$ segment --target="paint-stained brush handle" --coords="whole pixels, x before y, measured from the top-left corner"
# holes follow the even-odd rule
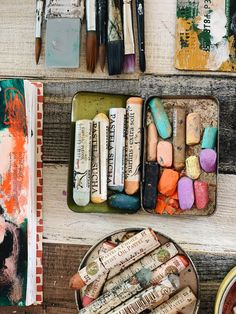
[[[107,4],[108,6],[107,0],[97,0],[97,27],[98,41],[99,45],[102,44],[106,44],[107,42]]]
[[[146,68],[145,51],[145,38],[144,19],[144,0],[136,0],[136,14],[137,18],[138,36],[139,55],[140,66],[140,70],[143,72],[145,72]]]

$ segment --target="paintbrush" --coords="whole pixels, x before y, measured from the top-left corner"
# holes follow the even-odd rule
[[[105,66],[106,56],[107,35],[107,0],[97,0],[97,33],[98,37],[99,53],[99,61],[102,72],[103,71]]]
[[[108,42],[107,43],[108,65],[108,69],[109,75],[113,75],[120,74],[122,70],[123,64],[124,46],[123,37],[122,14],[121,4],[120,0],[108,0],[108,34],[107,38]]]
[[[144,22],[144,0],[135,0],[136,2],[136,14],[137,18],[138,34],[138,38],[139,56],[139,62],[140,70],[143,72],[145,72],[146,68],[145,51],[145,41]]]
[[[123,0],[123,16],[124,36],[124,58],[123,69],[124,73],[133,73],[135,68],[135,53],[134,36],[132,18],[132,0]]]
[[[97,61],[98,52],[97,45],[96,22],[96,0],[86,0],[86,25],[87,29],[86,48],[86,58],[87,70],[93,73],[95,70],[96,65]]]
[[[36,14],[35,33],[35,58],[36,64],[38,64],[41,52],[42,42],[42,37],[41,39],[42,33],[42,27],[43,11],[44,1],[40,0],[37,0],[36,5]]]

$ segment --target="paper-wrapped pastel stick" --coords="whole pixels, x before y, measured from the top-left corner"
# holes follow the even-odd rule
[[[141,259],[130,266],[122,272],[116,276],[108,280],[105,284],[103,291],[107,291],[127,280],[137,273],[139,271],[144,267],[150,270],[151,271],[155,269],[161,265],[166,262],[177,254],[178,254],[178,251],[173,243],[169,242],[159,248],[150,253],[149,255],[145,256]]]
[[[172,132],[172,128],[168,117],[166,113],[163,105],[161,99],[157,98],[152,98],[149,103],[149,105],[152,115],[153,119],[158,131],[159,135],[164,139],[171,137]]]
[[[75,130],[75,144],[74,155],[73,190],[73,198],[75,202],[78,206],[85,206],[89,203],[90,199],[90,191],[91,187],[90,183],[91,179],[91,166],[92,144],[92,120],[80,120],[76,121]]]
[[[172,258],[164,264],[162,265],[152,272],[152,276],[151,283],[154,285],[158,283],[164,279],[167,276],[172,273],[178,274],[188,267],[189,263],[189,262],[186,256],[182,255],[176,255],[176,256]]]
[[[174,162],[174,168],[177,170],[182,170],[185,166],[185,142],[186,142],[185,138],[186,134],[185,127],[185,109],[180,107],[176,107],[175,109],[174,107],[173,118],[173,148],[174,152],[173,156]]]
[[[196,302],[196,297],[192,291],[189,287],[186,287],[167,301],[163,303],[156,308],[152,311],[152,314],[177,314],[188,306],[194,302]]]
[[[109,129],[109,142],[108,165],[108,188],[115,191],[122,192],[124,188],[124,178],[125,156],[125,143],[126,121],[126,109],[122,108],[111,108],[109,111],[110,128]]]
[[[91,183],[91,201],[94,203],[101,203],[107,200],[107,173],[108,151],[108,141],[109,121],[108,117],[104,114],[100,112],[93,120],[93,124],[92,147],[92,160]]]
[[[86,307],[96,299],[97,299],[103,287],[107,277],[108,273],[104,274],[99,277],[92,283],[86,287],[82,300],[83,307]],[[117,246],[112,242],[105,241],[102,245],[102,246],[99,252],[99,256],[101,256],[103,255],[115,247]]]
[[[99,257],[92,262],[87,265],[83,268],[71,278],[70,283],[70,288],[78,290],[96,280],[99,276],[104,274],[111,269],[117,266],[121,266],[130,262],[130,261],[134,262],[141,258],[146,254],[158,247],[160,244],[157,237],[155,233],[152,229],[148,228],[140,232],[115,248],[107,253],[103,256]]]
[[[127,100],[126,112],[127,116],[127,121],[126,144],[125,167],[125,190],[126,194],[131,195],[135,194],[139,190],[140,180],[140,174],[141,152],[141,139],[142,123],[142,119],[143,99],[138,97],[132,97]]]
[[[128,314],[126,313],[138,314],[142,312],[147,309],[151,309],[155,304],[163,302],[167,300],[172,293],[178,289],[180,284],[178,276],[172,274],[165,279],[160,283],[145,290],[141,292],[122,304],[115,309],[109,312],[109,314]]]

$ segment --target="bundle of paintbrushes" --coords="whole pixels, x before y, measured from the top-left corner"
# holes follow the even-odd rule
[[[186,254],[182,251],[172,242],[161,239],[152,229],[149,228],[139,232],[128,232],[118,233],[102,241],[91,254],[90,260],[80,268],[79,272],[74,275],[70,281],[70,287],[76,290],[80,290],[80,298],[83,308],[78,312],[81,314],[115,314],[138,313],[158,313],[173,314],[183,310],[189,310],[184,313],[193,313],[196,307],[197,299],[192,289],[197,290],[197,277],[192,264]]]
[[[140,182],[141,146],[141,139],[143,99],[138,97],[133,97],[128,99],[126,108],[111,108],[109,111],[109,118],[103,113],[98,114],[93,120],[80,120],[76,122],[74,157],[73,194],[73,200],[79,206],[86,206],[90,201],[96,204],[103,203],[108,199],[109,205],[116,208],[129,210],[131,212],[135,212],[141,207],[140,202],[139,190]]]
[[[95,71],[96,66],[98,59],[103,72],[107,60],[108,69],[109,75],[117,75],[123,73],[133,73],[135,69],[135,47],[133,23],[132,4],[132,0],[86,0],[87,37],[86,44],[86,54],[87,70],[91,72]],[[136,11],[138,30],[138,43],[140,59],[140,67],[141,71],[145,72],[144,31],[144,9],[142,0],[136,0]]]

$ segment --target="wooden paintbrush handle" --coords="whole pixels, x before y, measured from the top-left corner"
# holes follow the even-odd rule
[[[107,40],[107,4],[108,6],[107,0],[98,0],[97,3],[97,28],[99,44],[106,44]]]
[[[130,0],[124,0],[123,3],[123,14],[124,34],[124,49],[125,55],[133,54],[135,53],[134,42],[133,26],[132,19],[132,1]]]
[[[87,31],[96,31],[96,0],[86,0],[86,19]]]
[[[144,21],[144,0],[136,0],[136,13],[137,17],[138,35],[139,54],[140,64],[140,68],[142,72],[144,72],[146,68],[145,53],[145,40]]]

